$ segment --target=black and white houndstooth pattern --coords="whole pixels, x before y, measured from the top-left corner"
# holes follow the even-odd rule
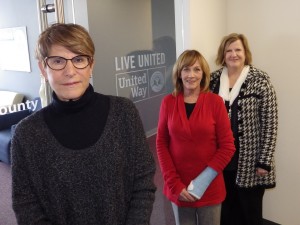
[[[241,88],[238,98],[238,135],[240,147],[236,183],[239,187],[248,188],[258,186],[262,186],[266,188],[271,188],[276,186],[275,174],[274,155],[276,145],[278,122],[278,112],[276,94],[269,77],[266,73],[250,65],[250,70],[244,83]],[[219,69],[211,74],[211,82],[210,87],[213,92],[218,93],[217,86],[218,88],[222,69]],[[255,173],[257,167],[263,168],[269,171],[268,175],[264,177],[258,177]]]

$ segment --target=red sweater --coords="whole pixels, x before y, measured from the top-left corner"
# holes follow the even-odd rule
[[[222,99],[218,95],[211,93],[201,93],[198,98],[196,105],[188,120],[182,93],[176,97],[169,95],[164,98],[161,105],[158,125],[157,140],[156,139],[158,157],[164,180],[164,193],[168,199],[179,206],[190,207],[198,207],[222,203],[226,194],[222,171],[228,163],[233,155],[235,150],[233,137],[229,120],[225,106]],[[200,200],[192,203],[188,202],[178,201],[179,194],[181,193],[182,189],[187,187],[191,181],[204,170],[208,166],[218,172],[217,176],[212,182]]]

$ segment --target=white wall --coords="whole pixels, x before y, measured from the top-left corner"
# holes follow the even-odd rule
[[[190,12],[189,16],[191,32],[190,36],[191,44],[190,48],[196,47],[204,56],[210,65],[211,70],[217,69],[214,62],[220,40],[220,36],[223,36],[226,32],[227,25],[226,20],[226,0],[190,0]]]
[[[276,156],[277,172],[277,187],[273,190],[268,191],[265,196],[264,207],[264,214],[266,218],[285,225],[299,225],[300,181],[300,168],[299,164],[300,160],[299,142],[300,112],[300,107],[299,102],[300,94],[298,88],[300,81],[299,71],[300,49],[300,28],[299,24],[300,18],[300,2],[296,0],[254,0],[250,1],[242,0],[228,0],[228,32],[236,31],[247,34],[250,43],[254,60],[254,65],[268,72],[277,91],[279,107],[279,132]]]
[[[189,49],[196,49],[201,52],[210,65],[212,71],[217,67],[214,64],[215,58],[219,42],[220,42],[220,37],[226,34],[227,26],[226,19],[226,0],[175,0],[176,34],[176,41],[177,55],[180,55],[184,50]]]
[[[299,212],[300,195],[298,191],[300,188],[300,153],[299,149],[300,143],[300,139],[299,135],[300,131],[300,106],[299,102],[300,96],[298,89],[300,78],[298,66],[300,62],[300,28],[299,24],[300,18],[300,1],[296,0],[213,0],[208,1],[200,0],[187,0],[185,1],[175,0],[175,2],[183,4],[187,9],[184,13],[180,13],[184,20],[189,21],[187,27],[182,30],[186,30],[186,35],[182,38],[177,39],[179,47],[190,48],[194,48],[200,50],[208,60],[212,69],[216,68],[214,64],[214,60],[218,46],[222,37],[227,34],[233,32],[244,33],[248,38],[254,61],[254,65],[268,73],[277,92],[279,107],[279,132],[275,158],[277,167],[277,187],[266,192],[264,200],[264,218],[285,225],[299,225]]]

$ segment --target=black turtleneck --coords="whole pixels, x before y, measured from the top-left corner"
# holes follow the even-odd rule
[[[109,98],[106,96],[95,92],[91,84],[89,86],[83,96],[79,100],[66,102],[59,100],[53,91],[53,101],[49,106],[45,108],[44,115],[46,123],[57,140],[65,147],[73,149],[80,149],[88,147],[96,143],[103,131],[107,119],[109,108]]]

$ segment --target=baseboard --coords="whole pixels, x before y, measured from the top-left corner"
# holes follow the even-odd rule
[[[264,223],[262,224],[267,225],[281,225],[279,224],[274,222],[264,219]]]

